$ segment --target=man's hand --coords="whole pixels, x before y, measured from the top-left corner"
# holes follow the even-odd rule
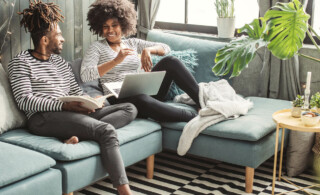
[[[141,56],[141,64],[142,64],[141,68],[144,69],[145,72],[150,72],[153,65],[152,63],[150,51],[146,48],[145,48],[142,53]]]
[[[63,111],[78,112],[76,113],[88,114],[96,111],[94,110],[93,110],[86,108],[81,105],[84,103],[78,102],[72,101],[74,102],[64,102],[62,108]]]

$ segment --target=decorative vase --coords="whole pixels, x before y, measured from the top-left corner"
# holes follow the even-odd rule
[[[234,37],[235,27],[235,18],[217,18],[218,38],[232,38]]]
[[[292,109],[291,113],[292,117],[299,118],[301,117],[301,107],[292,107]]]

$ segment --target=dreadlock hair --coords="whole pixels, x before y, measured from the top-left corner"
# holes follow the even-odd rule
[[[97,0],[92,4],[90,5],[90,9],[87,15],[87,21],[89,22],[90,30],[95,34],[102,36],[103,25],[108,19],[117,18],[120,24],[123,35],[126,36],[134,35],[136,33],[137,15],[133,4],[128,0]]]
[[[58,22],[63,22],[63,20],[64,16],[60,14],[61,10],[60,10],[59,6],[53,3],[44,3],[40,0],[34,0],[34,2],[31,1],[33,0],[29,0],[29,8],[24,9],[22,12],[18,12],[18,14],[23,16],[20,22],[20,26],[24,26],[25,30],[30,32],[35,47],[37,47],[41,38],[47,34],[51,29],[55,27]]]

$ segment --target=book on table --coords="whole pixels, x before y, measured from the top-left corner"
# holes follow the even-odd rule
[[[111,96],[112,95],[105,95],[107,96],[102,96],[97,98],[93,98],[89,96],[68,96],[60,97],[57,99],[63,102],[71,102],[73,101],[78,102],[82,102],[83,104],[82,106],[89,109],[95,109],[102,108],[106,99],[107,98]]]

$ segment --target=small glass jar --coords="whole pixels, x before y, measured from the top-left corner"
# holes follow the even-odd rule
[[[299,118],[301,117],[301,109],[302,111],[301,107],[292,107],[292,109],[291,113],[292,117]]]

